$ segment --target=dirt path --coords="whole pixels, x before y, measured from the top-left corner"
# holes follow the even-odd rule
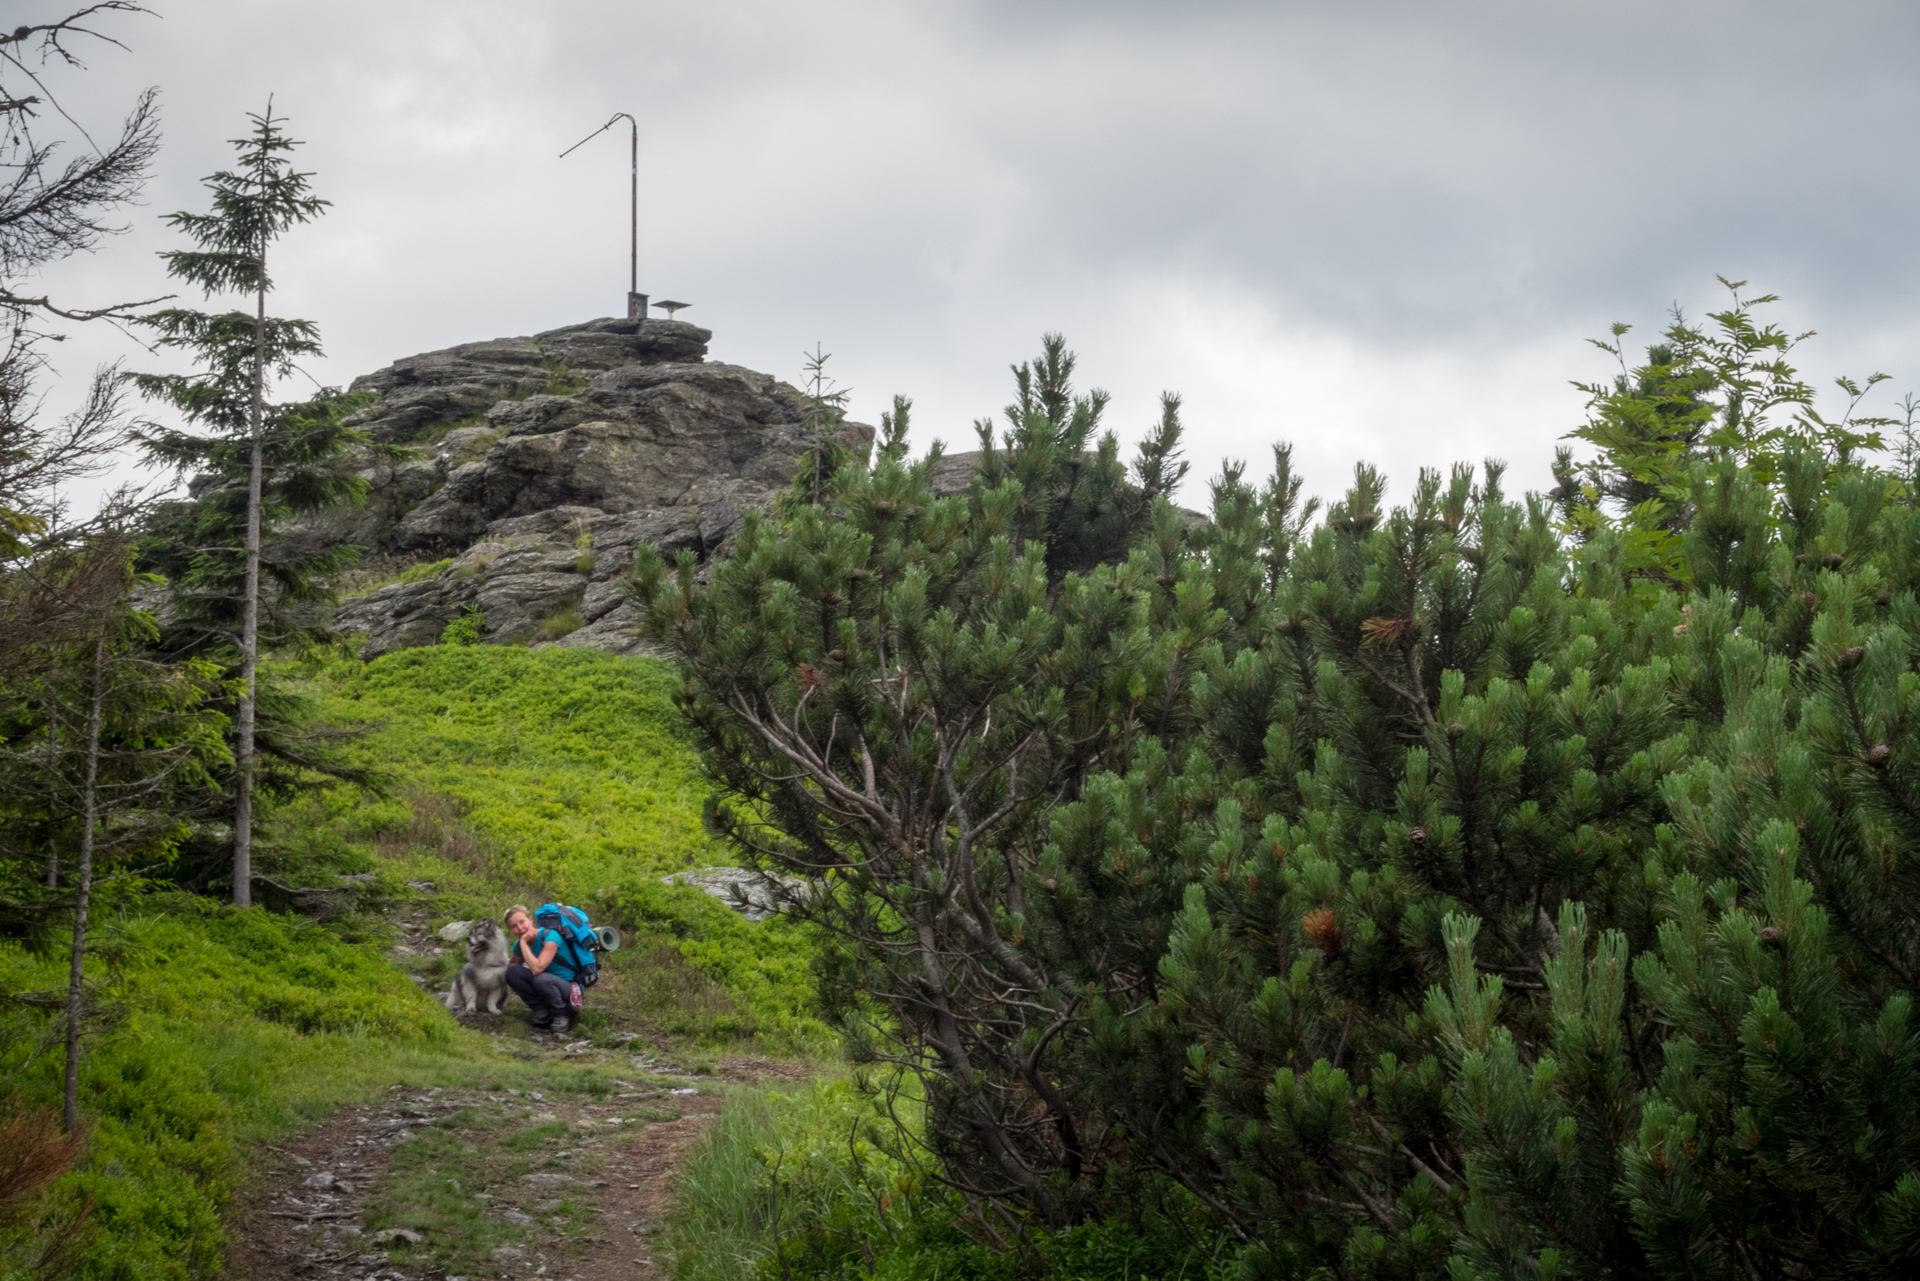
[[[775,1060],[734,1058],[701,1064],[698,1077],[634,1032],[601,1033],[596,1040],[530,1032],[522,1018],[509,1015],[463,1019],[502,1050],[497,1061],[462,1064],[463,1083],[435,1088],[395,1085],[377,1102],[343,1107],[319,1124],[257,1154],[248,1187],[235,1198],[229,1216],[229,1275],[249,1281],[443,1281],[535,1277],[551,1281],[648,1281],[666,1274],[654,1246],[686,1154],[720,1110],[724,1085],[810,1076],[804,1067]],[[404,932],[392,958],[402,966],[440,951],[426,934],[424,909],[394,922]]]
[[[656,1275],[651,1242],[670,1203],[679,1164],[721,1105],[717,1093],[675,1094],[658,1086],[628,1092],[636,1098],[556,1097],[541,1091],[397,1089],[382,1103],[342,1108],[317,1128],[265,1154],[235,1222],[231,1272],[250,1281],[339,1278],[417,1281],[422,1278],[548,1276],[560,1281],[627,1281]]]

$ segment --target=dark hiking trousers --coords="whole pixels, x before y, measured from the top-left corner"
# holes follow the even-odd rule
[[[521,1000],[533,1011],[536,1021],[544,1022],[558,1018],[565,1018],[570,1012],[570,997],[571,981],[560,978],[548,971],[535,975],[527,965],[515,963],[508,966],[505,976],[506,983]]]

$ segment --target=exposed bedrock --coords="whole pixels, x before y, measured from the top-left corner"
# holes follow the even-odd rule
[[[378,442],[404,450],[400,460],[382,460],[370,449],[351,462],[371,482],[365,507],[332,512],[287,531],[288,549],[352,542],[383,560],[419,561],[456,557],[438,577],[390,585],[343,603],[334,620],[341,630],[366,632],[365,656],[439,641],[448,623],[466,613],[476,617],[484,641],[554,643],[639,652],[620,580],[642,540],[669,554],[688,548],[705,557],[731,543],[749,509],[765,509],[789,484],[809,444],[800,392],[766,374],[704,359],[709,332],[682,322],[602,320],[524,338],[500,339],[407,358],[352,385],[381,395],[360,421]],[[841,427],[837,443],[859,451],[871,445],[872,428],[850,422]]]

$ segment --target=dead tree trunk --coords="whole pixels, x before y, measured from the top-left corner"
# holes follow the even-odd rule
[[[59,743],[59,704],[56,692],[58,676],[58,660],[56,656],[48,676],[46,688],[46,705],[48,724],[47,766],[49,779],[54,777],[57,766]],[[50,890],[57,890],[60,862],[58,841],[50,842],[46,886]]]
[[[252,445],[249,477],[242,640],[242,688],[236,719],[237,794],[234,825],[233,904],[242,907],[251,906],[252,800],[253,796],[258,648],[258,621],[263,451],[265,243],[260,250],[261,277],[257,295],[251,422]]]
[[[84,997],[84,960],[87,942],[96,822],[101,726],[106,677],[106,630],[103,625],[97,636],[85,746],[84,779],[81,797],[81,824],[78,860],[74,875],[76,894],[67,1011],[63,1125],[69,1135],[78,1132],[78,1080]]]

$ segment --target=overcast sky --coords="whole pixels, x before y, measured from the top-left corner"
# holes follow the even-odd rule
[[[1717,273],[1784,295],[1781,322],[1822,331],[1799,354],[1813,373],[1888,371],[1897,390],[1919,389],[1915,138],[1920,9],[1905,3],[1289,3],[931,0],[572,0],[152,0],[158,16],[106,19],[128,51],[94,46],[86,73],[52,69],[47,83],[95,137],[110,133],[139,88],[161,87],[166,141],[145,207],[128,211],[129,233],[56,270],[47,283],[71,305],[167,292],[155,251],[178,244],[159,215],[206,206],[199,183],[272,93],[333,211],[282,243],[274,310],[320,323],[329,355],[314,372],[333,384],[419,351],[623,313],[627,268],[627,139],[623,126],[560,161],[556,154],[621,109],[641,122],[640,288],[695,304],[681,316],[713,330],[712,357],[799,380],[803,350],[821,343],[867,422],[899,391],[915,398],[916,439],[971,448],[973,420],[1007,403],[1010,365],[1059,329],[1081,355],[1081,382],[1113,393],[1109,423],[1131,441],[1154,417],[1162,388],[1185,395],[1193,504],[1224,455],[1265,463],[1268,441],[1291,438],[1314,492],[1338,493],[1357,459],[1384,465],[1403,497],[1417,467],[1497,455],[1526,486],[1544,485],[1555,439],[1581,421],[1574,380],[1606,376],[1606,358],[1582,341],[1621,319],[1648,335],[1676,302],[1697,313],[1721,302]],[[72,383],[101,358],[155,363],[116,332],[79,333],[57,353]],[[9,5],[18,22],[65,13],[54,0]]]

